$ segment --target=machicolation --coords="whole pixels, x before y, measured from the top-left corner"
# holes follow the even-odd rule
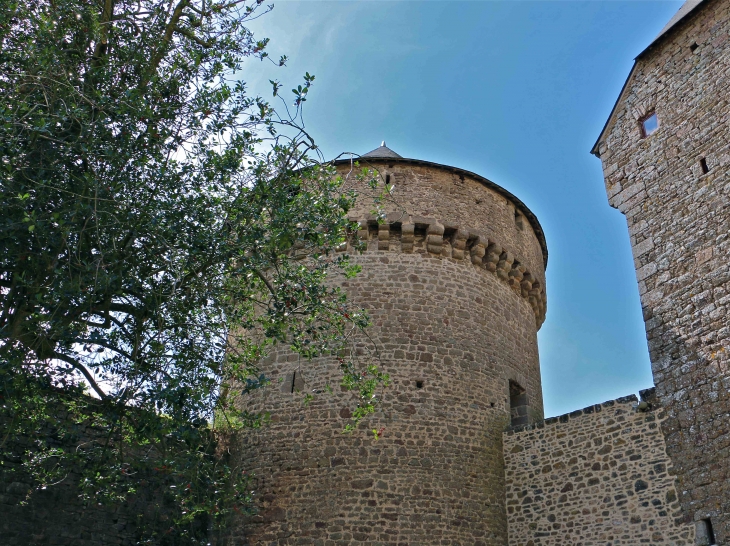
[[[350,218],[360,223],[359,239],[366,242],[367,250],[413,253],[427,253],[433,256],[465,261],[495,274],[500,279],[506,282],[517,294],[526,299],[534,311],[539,328],[545,318],[547,302],[546,294],[539,281],[526,268],[514,254],[482,233],[475,230],[465,229],[447,221],[440,222],[433,218],[411,217],[398,212],[388,214],[387,222],[379,222],[374,218],[366,219]],[[343,245],[341,251],[353,251],[349,245]]]

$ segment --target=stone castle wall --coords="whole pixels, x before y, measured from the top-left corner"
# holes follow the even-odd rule
[[[169,486],[169,480],[163,475],[147,476],[137,493],[126,501],[111,505],[83,501],[79,484],[81,476],[78,468],[72,470],[58,483],[28,495],[34,481],[23,469],[22,458],[27,451],[33,452],[37,448],[36,439],[18,435],[13,426],[13,418],[0,412],[0,437],[4,443],[0,461],[0,546],[135,546],[154,533],[159,546],[171,546],[174,542],[165,538],[170,525],[171,511],[164,498],[164,492]],[[55,424],[46,424],[40,437],[49,447],[72,450],[85,443],[95,441],[108,442],[108,431],[96,429],[84,421],[79,422],[78,415],[71,415],[61,406],[54,414]],[[64,427],[64,435],[58,435],[57,425]],[[205,526],[198,529],[199,537],[205,533]]]
[[[637,59],[636,66],[598,148],[603,167],[609,202],[626,216],[635,263],[657,393],[666,407],[667,419],[662,423],[668,450],[680,480],[680,497],[686,518],[701,523],[709,517],[717,540],[723,544],[730,541],[730,331],[727,318],[730,311],[730,76],[730,3],[726,0],[707,0],[664,38]],[[650,112],[657,113],[659,129],[643,139],[639,123]]]
[[[4,546],[56,545],[61,546],[131,546],[138,544],[137,519],[135,511],[127,506],[103,506],[87,505],[79,499],[78,477],[70,476],[61,484],[34,493],[27,504],[23,504],[30,487],[31,479],[21,473],[17,474],[3,473],[0,477],[0,543]],[[5,470],[20,470],[19,461],[9,458],[2,461]],[[27,448],[33,448],[29,441]]]
[[[562,546],[663,544],[675,546],[694,544],[694,526],[676,522],[679,506],[671,464],[659,426],[667,415],[654,401],[645,411],[637,411],[638,398],[630,396],[589,407],[533,425],[506,432],[504,436],[506,499],[510,546]],[[645,396],[651,404],[652,396]]]
[[[450,172],[432,169],[426,178],[439,208],[414,205],[420,173],[406,165],[390,175],[395,177],[399,207],[384,224],[370,223],[362,210],[361,234],[368,239],[366,252],[352,255],[363,271],[354,279],[339,281],[351,300],[367,308],[373,321],[368,333],[374,343],[359,346],[363,353],[377,346],[379,367],[391,375],[392,385],[384,391],[377,413],[364,426],[382,431],[378,440],[362,428],[352,435],[342,434],[355,402],[350,393],[339,392],[340,373],[334,360],[326,359],[300,364],[295,356],[282,349],[272,353],[260,368],[274,380],[271,387],[247,400],[248,408],[265,408],[273,414],[271,426],[241,436],[239,453],[255,476],[260,515],[239,522],[230,539],[237,544],[466,544],[503,546],[507,540],[501,434],[510,421],[510,380],[525,388],[529,419],[542,419],[542,401],[536,333],[544,315],[544,273],[540,242],[527,243],[530,226],[518,226],[503,197],[473,180],[461,180]],[[489,217],[472,219],[450,189],[459,184],[495,211],[503,207],[512,242],[525,239],[524,247],[510,247],[492,224]],[[303,405],[303,392],[323,392],[307,405]],[[333,395],[324,393],[327,384],[336,387]],[[441,187],[444,196],[438,200],[436,188]],[[445,209],[451,198],[455,208]]]

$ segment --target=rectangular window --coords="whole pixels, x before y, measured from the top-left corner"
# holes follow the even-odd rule
[[[658,128],[658,119],[656,113],[652,112],[641,121],[641,125],[642,139],[650,135],[655,132]]]
[[[529,420],[527,398],[526,390],[516,382],[509,380],[510,411],[511,423],[512,426],[516,426],[528,424]]]

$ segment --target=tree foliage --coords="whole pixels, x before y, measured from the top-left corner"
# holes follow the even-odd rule
[[[258,0],[27,0],[5,3],[0,11],[0,154],[0,376],[3,401],[3,436],[28,435],[36,439],[35,447],[22,456],[40,488],[62,478],[73,460],[83,460],[85,494],[120,499],[138,487],[135,475],[164,467],[171,477],[187,484],[177,488],[178,522],[189,523],[201,514],[224,514],[224,502],[205,493],[211,484],[228,481],[220,494],[239,501],[241,492],[228,480],[234,470],[212,455],[208,426],[217,408],[237,423],[260,427],[262,415],[234,414],[231,398],[266,384],[255,365],[272,343],[287,343],[307,359],[341,350],[351,331],[366,326],[368,317],[324,281],[333,267],[351,276],[356,273],[344,254],[334,252],[354,230],[344,215],[354,202],[356,184],[378,184],[368,172],[344,181],[317,159],[315,144],[299,124],[301,109],[314,78],[308,74],[294,92],[292,112],[281,118],[268,102],[251,95],[237,76],[244,60],[267,60],[266,40],[255,40],[246,23],[268,10]],[[51,418],[60,403],[79,421],[92,421],[107,437],[77,451],[49,446],[43,440],[45,428],[63,426]],[[372,409],[374,388],[388,379],[376,367],[343,360],[343,384],[361,393],[360,418]],[[76,394],[89,385],[98,401],[80,402]]]

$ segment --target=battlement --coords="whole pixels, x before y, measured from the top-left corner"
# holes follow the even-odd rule
[[[584,415],[591,415],[619,405],[630,404],[642,411],[647,411],[655,409],[661,405],[656,396],[655,387],[639,391],[639,398],[633,394],[595,404],[558,416],[548,418],[541,422],[510,427],[505,434],[512,434],[541,428],[560,423],[566,423],[573,419],[579,418]],[[646,402],[645,409],[639,406],[640,402]]]
[[[388,214],[385,221],[380,222],[373,216],[350,219],[359,223],[358,239],[366,244],[366,251],[382,251],[412,253],[419,253],[437,258],[444,258],[467,262],[492,273],[507,284],[533,308],[538,328],[544,323],[547,307],[547,296],[544,288],[538,279],[523,265],[524,261],[509,249],[495,240],[493,236],[470,228],[464,228],[450,222],[397,212]],[[338,251],[355,250],[350,242],[342,245]]]

